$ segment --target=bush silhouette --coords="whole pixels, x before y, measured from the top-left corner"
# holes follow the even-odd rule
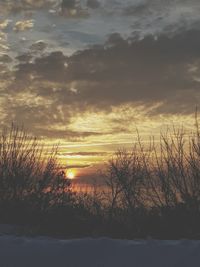
[[[60,167],[56,159],[56,147],[48,151],[44,149],[44,145],[39,141],[26,133],[23,129],[13,126],[8,130],[4,130],[0,138],[0,212],[3,213],[6,208],[8,214],[9,209],[13,211],[13,216],[18,221],[20,217],[20,214],[26,211],[26,213],[36,212],[44,212],[56,205],[65,204],[72,201],[72,194],[70,190],[70,182],[66,177],[64,172],[60,170]],[[27,216],[25,214],[23,219]]]
[[[105,171],[102,175],[103,186],[94,185],[94,189],[87,192],[74,192],[69,181],[59,165],[56,157],[57,148],[46,149],[40,141],[32,137],[22,129],[13,126],[8,130],[4,130],[0,137],[0,222],[23,225],[26,233],[43,234],[66,237],[99,236],[108,236],[118,238],[145,238],[149,237],[169,239],[186,238],[200,238],[200,136],[198,124],[196,122],[196,131],[189,134],[185,132],[183,128],[175,129],[166,132],[160,136],[160,143],[155,143],[153,139],[144,144],[139,134],[134,146],[131,150],[119,149],[107,163]]]

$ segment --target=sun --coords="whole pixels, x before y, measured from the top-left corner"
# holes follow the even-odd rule
[[[70,179],[74,179],[75,178],[75,174],[74,171],[70,170],[67,172],[67,178]]]

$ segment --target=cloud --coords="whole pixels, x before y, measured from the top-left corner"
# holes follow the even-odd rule
[[[8,55],[3,53],[4,54],[0,54],[0,62],[5,63],[11,63],[12,62],[12,58]]]
[[[100,151],[101,152],[97,151],[88,151],[90,152],[84,151],[80,151],[82,152],[61,152],[61,155],[64,156],[84,156],[88,157],[99,156],[107,156],[108,154],[108,152]]]
[[[75,0],[62,0],[61,6],[64,10],[66,8],[67,9],[71,9],[76,8],[77,4],[76,2],[78,1]]]
[[[87,0],[87,5],[89,8],[93,8],[94,9],[100,7],[101,4],[100,3],[98,0]]]
[[[38,48],[33,50],[18,57],[18,63],[13,70],[5,72],[12,77],[4,91],[7,95],[5,111],[7,115],[7,121],[12,121],[22,122],[36,134],[46,137],[63,138],[71,140],[81,140],[85,138],[111,134],[130,133],[127,120],[117,117],[110,119],[111,128],[81,130],[69,128],[73,118],[81,116],[86,112],[97,114],[101,113],[104,117],[120,110],[123,105],[131,108],[142,107],[149,117],[165,114],[192,114],[200,99],[200,30],[186,30],[169,35],[147,36],[143,38],[132,38],[124,39],[118,34],[113,34],[104,45],[93,46],[66,57],[62,51],[56,51],[37,55],[38,50],[45,44],[41,40]]]
[[[55,14],[59,15],[59,14],[66,17],[83,17],[88,16],[88,13],[85,7],[86,6],[84,3],[83,8],[80,2],[75,0],[36,0],[38,1],[32,0],[17,0],[19,1],[11,0],[7,0],[5,1],[0,1],[0,8],[3,14],[9,14],[7,15],[14,14],[24,12],[29,15],[36,11],[43,10],[49,11],[50,14]],[[17,24],[17,28],[19,27]]]
[[[19,1],[11,0],[8,0],[4,1],[0,1],[0,7],[2,12],[5,13],[10,13],[10,12],[14,13],[22,11],[26,11],[30,10],[43,8],[45,7],[49,7],[57,3],[57,0],[36,0],[38,1],[32,0],[17,0]]]
[[[72,103],[76,103],[83,107],[90,107],[96,109],[108,109],[113,106],[129,103],[150,105],[161,101],[163,108],[163,112],[173,112],[166,107],[170,101],[172,104],[181,103],[189,107],[186,109],[189,113],[193,108],[199,98],[199,82],[189,70],[191,65],[196,65],[196,75],[198,76],[200,57],[200,52],[199,48],[200,42],[199,31],[188,31],[170,37],[163,35],[157,37],[149,36],[141,40],[126,40],[111,37],[105,46],[95,46],[75,54],[70,57],[66,57],[60,52],[54,52],[46,56],[38,58],[32,63],[18,64],[16,74],[17,81],[22,79],[30,82],[30,77],[34,77],[33,81],[47,82],[51,81],[55,85],[54,89],[49,87],[47,93],[62,105]],[[44,88],[36,89],[39,95],[44,93]],[[75,88],[77,93],[73,93],[71,88]],[[195,92],[195,97],[188,97]],[[179,110],[177,106],[177,112],[184,112]]]
[[[92,165],[86,164],[75,164],[77,165],[71,164],[66,165],[68,166],[64,166],[61,168],[72,169],[82,169],[90,167]]]
[[[7,19],[3,21],[0,23],[0,30],[5,30],[8,26],[10,24],[11,20]]]
[[[48,46],[47,43],[46,44],[43,40],[39,40],[37,41],[31,45],[30,49],[33,51],[37,52],[38,51],[44,51],[47,47]]]
[[[82,8],[82,6],[79,1],[73,0],[62,0],[61,5],[61,10],[60,14],[63,16],[68,17],[87,17],[89,15],[88,11],[84,8]]]
[[[49,127],[44,128],[44,125],[42,125],[34,129],[35,134],[36,134],[43,137],[48,138],[64,139],[69,141],[69,140],[74,142],[82,140],[87,137],[94,136],[99,136],[103,134],[101,132],[89,131],[83,131],[81,132],[77,130],[78,131],[73,131],[69,129],[66,127],[63,131],[62,127],[61,129],[49,129]],[[49,124],[46,124],[46,126],[49,126]],[[55,124],[54,126],[56,126]]]
[[[54,81],[62,82],[66,74],[66,70],[65,63],[67,63],[67,57],[65,57],[61,51],[55,51],[46,56],[36,58],[34,63],[27,63],[19,64],[17,67],[18,69],[16,73],[16,77],[18,78],[22,77],[27,78],[31,75],[30,74],[36,75],[36,77],[41,77],[39,78],[43,80]]]
[[[13,122],[24,125],[29,132],[47,139],[51,143],[56,141],[75,143],[75,151],[80,149],[79,144],[90,146],[93,144],[100,145],[104,150],[106,142],[110,150],[115,150],[120,146],[131,145],[136,124],[143,134],[158,133],[165,120],[175,118],[176,125],[180,122],[180,118],[184,118],[184,125],[191,125],[191,115],[200,100],[200,27],[199,13],[200,9],[199,0],[168,0],[138,0],[111,1],[97,0],[72,1],[52,0],[6,0],[0,2],[1,17],[0,26],[0,127]],[[79,152],[66,153],[67,158],[80,156],[82,164],[88,163],[88,157],[103,158],[108,156],[95,151],[91,152]]]
[[[17,32],[19,31],[23,31],[32,29],[34,26],[34,21],[32,20],[21,20],[23,21],[18,21],[16,22],[14,27],[13,30]]]
[[[7,42],[7,32],[6,34],[5,30],[7,26],[7,21],[6,23],[5,21],[0,24],[1,25],[0,28],[0,52],[5,52],[9,50],[9,46]]]

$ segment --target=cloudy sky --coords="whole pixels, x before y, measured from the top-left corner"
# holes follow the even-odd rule
[[[25,125],[26,129],[33,134],[45,140],[47,144],[60,143],[59,157],[63,164],[67,164],[77,172],[77,176],[84,176],[91,172],[119,146],[129,146],[133,143],[136,127],[140,131],[144,139],[151,135],[158,135],[160,131],[172,122],[176,124],[183,124],[188,127],[192,127],[195,107],[199,105],[200,93],[200,0],[82,0],[0,0],[0,127],[4,127],[12,122]]]

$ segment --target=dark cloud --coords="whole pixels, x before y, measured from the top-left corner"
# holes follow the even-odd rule
[[[73,165],[75,164],[72,165],[68,164],[68,165],[63,167],[63,168],[70,169],[81,169],[90,167],[92,165],[86,164],[79,164]]]
[[[148,4],[145,2],[143,2],[139,3],[141,2],[137,3],[137,4],[126,7],[125,7],[123,11],[124,15],[132,16],[135,15],[143,15],[145,12],[145,14],[149,11],[148,8]]]
[[[51,6],[57,2],[57,0],[36,0],[38,1],[32,0],[14,0],[16,1],[10,0],[1,0],[0,3],[0,7],[2,11],[9,12],[18,12],[26,10],[28,11],[29,10],[37,9],[46,7],[50,7]]]
[[[0,0],[0,9],[2,14],[7,15],[14,15],[18,14],[23,13],[26,15],[24,16],[28,18],[32,17],[35,12],[40,11],[47,11],[51,14],[61,15],[65,17],[72,17],[74,18],[87,17],[89,14],[86,7],[87,7],[86,3],[83,2],[85,1],[71,0]],[[17,24],[15,28],[14,28],[16,32],[23,30],[25,25],[24,22],[20,21],[22,22],[17,22]],[[93,0],[93,7],[95,2]],[[28,26],[29,25],[26,25],[26,30]]]
[[[16,59],[22,63],[23,62],[28,63],[33,57],[33,55],[26,53],[24,54],[22,54],[16,57]]]
[[[69,70],[75,81],[88,81],[81,92],[81,99],[86,96],[88,103],[102,106],[102,102],[106,105],[116,105],[128,102],[141,102],[145,104],[159,101],[166,102],[169,100],[173,102],[177,99],[183,103],[187,104],[189,98],[184,96],[188,92],[199,91],[199,82],[195,81],[189,71],[189,65],[197,64],[197,76],[199,68],[198,62],[200,55],[199,44],[200,46],[200,38],[199,31],[191,31],[178,34],[171,37],[164,36],[160,36],[156,39],[150,36],[146,37],[142,40],[130,41],[125,41],[118,38],[112,39],[111,47],[107,48],[94,48],[75,55],[70,58]]]
[[[66,79],[66,69],[65,64],[68,58],[64,56],[62,52],[58,51],[54,52],[53,52],[49,55],[38,58],[36,58],[34,63],[26,62],[28,63],[21,63],[17,66],[16,76],[17,80],[21,80],[19,79],[24,78],[26,79],[30,74],[35,75],[41,79],[44,80],[49,80],[61,82]]]
[[[36,52],[39,51],[44,51],[47,47],[47,45],[44,41],[40,40],[36,42],[31,45],[30,49]]]
[[[80,151],[82,152],[61,152],[61,155],[66,156],[66,155],[69,156],[89,156],[87,157],[96,156],[104,156],[108,155],[108,152],[98,151],[88,151],[90,152],[84,151]]]
[[[62,0],[61,6],[63,9],[68,8],[66,9],[76,8],[76,5],[77,1],[75,0]]]
[[[97,0],[87,0],[87,6],[91,8],[96,8],[100,7],[100,2]]]
[[[38,135],[48,138],[52,138],[51,137],[55,138],[64,139],[72,141],[79,141],[87,137],[94,136],[99,136],[103,134],[101,132],[89,131],[74,131],[70,130],[66,127],[67,128],[63,130],[57,129],[59,130],[53,129],[49,129],[48,127],[48,130],[43,128],[43,125],[41,125],[41,126],[33,130]],[[46,124],[47,126],[50,124]]]
[[[170,35],[148,36],[142,39],[130,38],[126,41],[118,34],[111,35],[105,45],[93,46],[85,50],[76,53],[69,57],[65,56],[61,51],[41,55],[33,60],[29,54],[24,54],[18,57],[19,62],[12,74],[15,80],[4,90],[9,96],[6,110],[8,117],[15,121],[21,121],[29,126],[38,134],[47,137],[68,138],[73,137],[78,139],[94,135],[101,135],[101,132],[76,132],[68,130],[45,130],[47,125],[66,125],[70,122],[72,117],[85,111],[106,112],[111,112],[113,107],[118,107],[123,104],[135,107],[141,105],[145,107],[150,107],[160,103],[147,115],[168,114],[192,114],[195,106],[200,102],[200,30],[191,30]],[[127,132],[127,128],[122,125],[115,124],[113,129],[115,133]],[[25,101],[18,102],[19,94],[24,95]],[[112,132],[103,132],[107,135]]]
[[[60,84],[60,89],[53,93],[56,100],[62,105],[73,102],[85,106],[84,103],[93,108],[106,109],[110,107],[126,103],[140,103],[149,105],[158,102],[163,102],[163,106],[170,101],[175,103],[178,102],[187,105],[195,104],[193,99],[188,99],[188,94],[195,92],[198,101],[199,80],[194,78],[194,74],[189,70],[192,65],[196,66],[195,72],[198,77],[200,54],[200,31],[189,31],[169,37],[162,35],[156,38],[149,36],[141,40],[124,40],[116,35],[112,36],[106,44],[106,46],[97,46],[77,53],[68,58],[64,56],[61,52],[54,52],[47,56],[36,59],[34,63],[18,64],[16,74],[17,80],[26,79],[31,75],[37,79],[55,82]],[[70,92],[70,84],[75,83],[77,93]],[[37,93],[43,95],[42,89]],[[171,110],[166,108],[166,112],[171,112]]]
[[[1,55],[0,56],[0,62],[5,63],[11,63],[12,62],[12,58],[8,55],[7,54],[3,54]]]

